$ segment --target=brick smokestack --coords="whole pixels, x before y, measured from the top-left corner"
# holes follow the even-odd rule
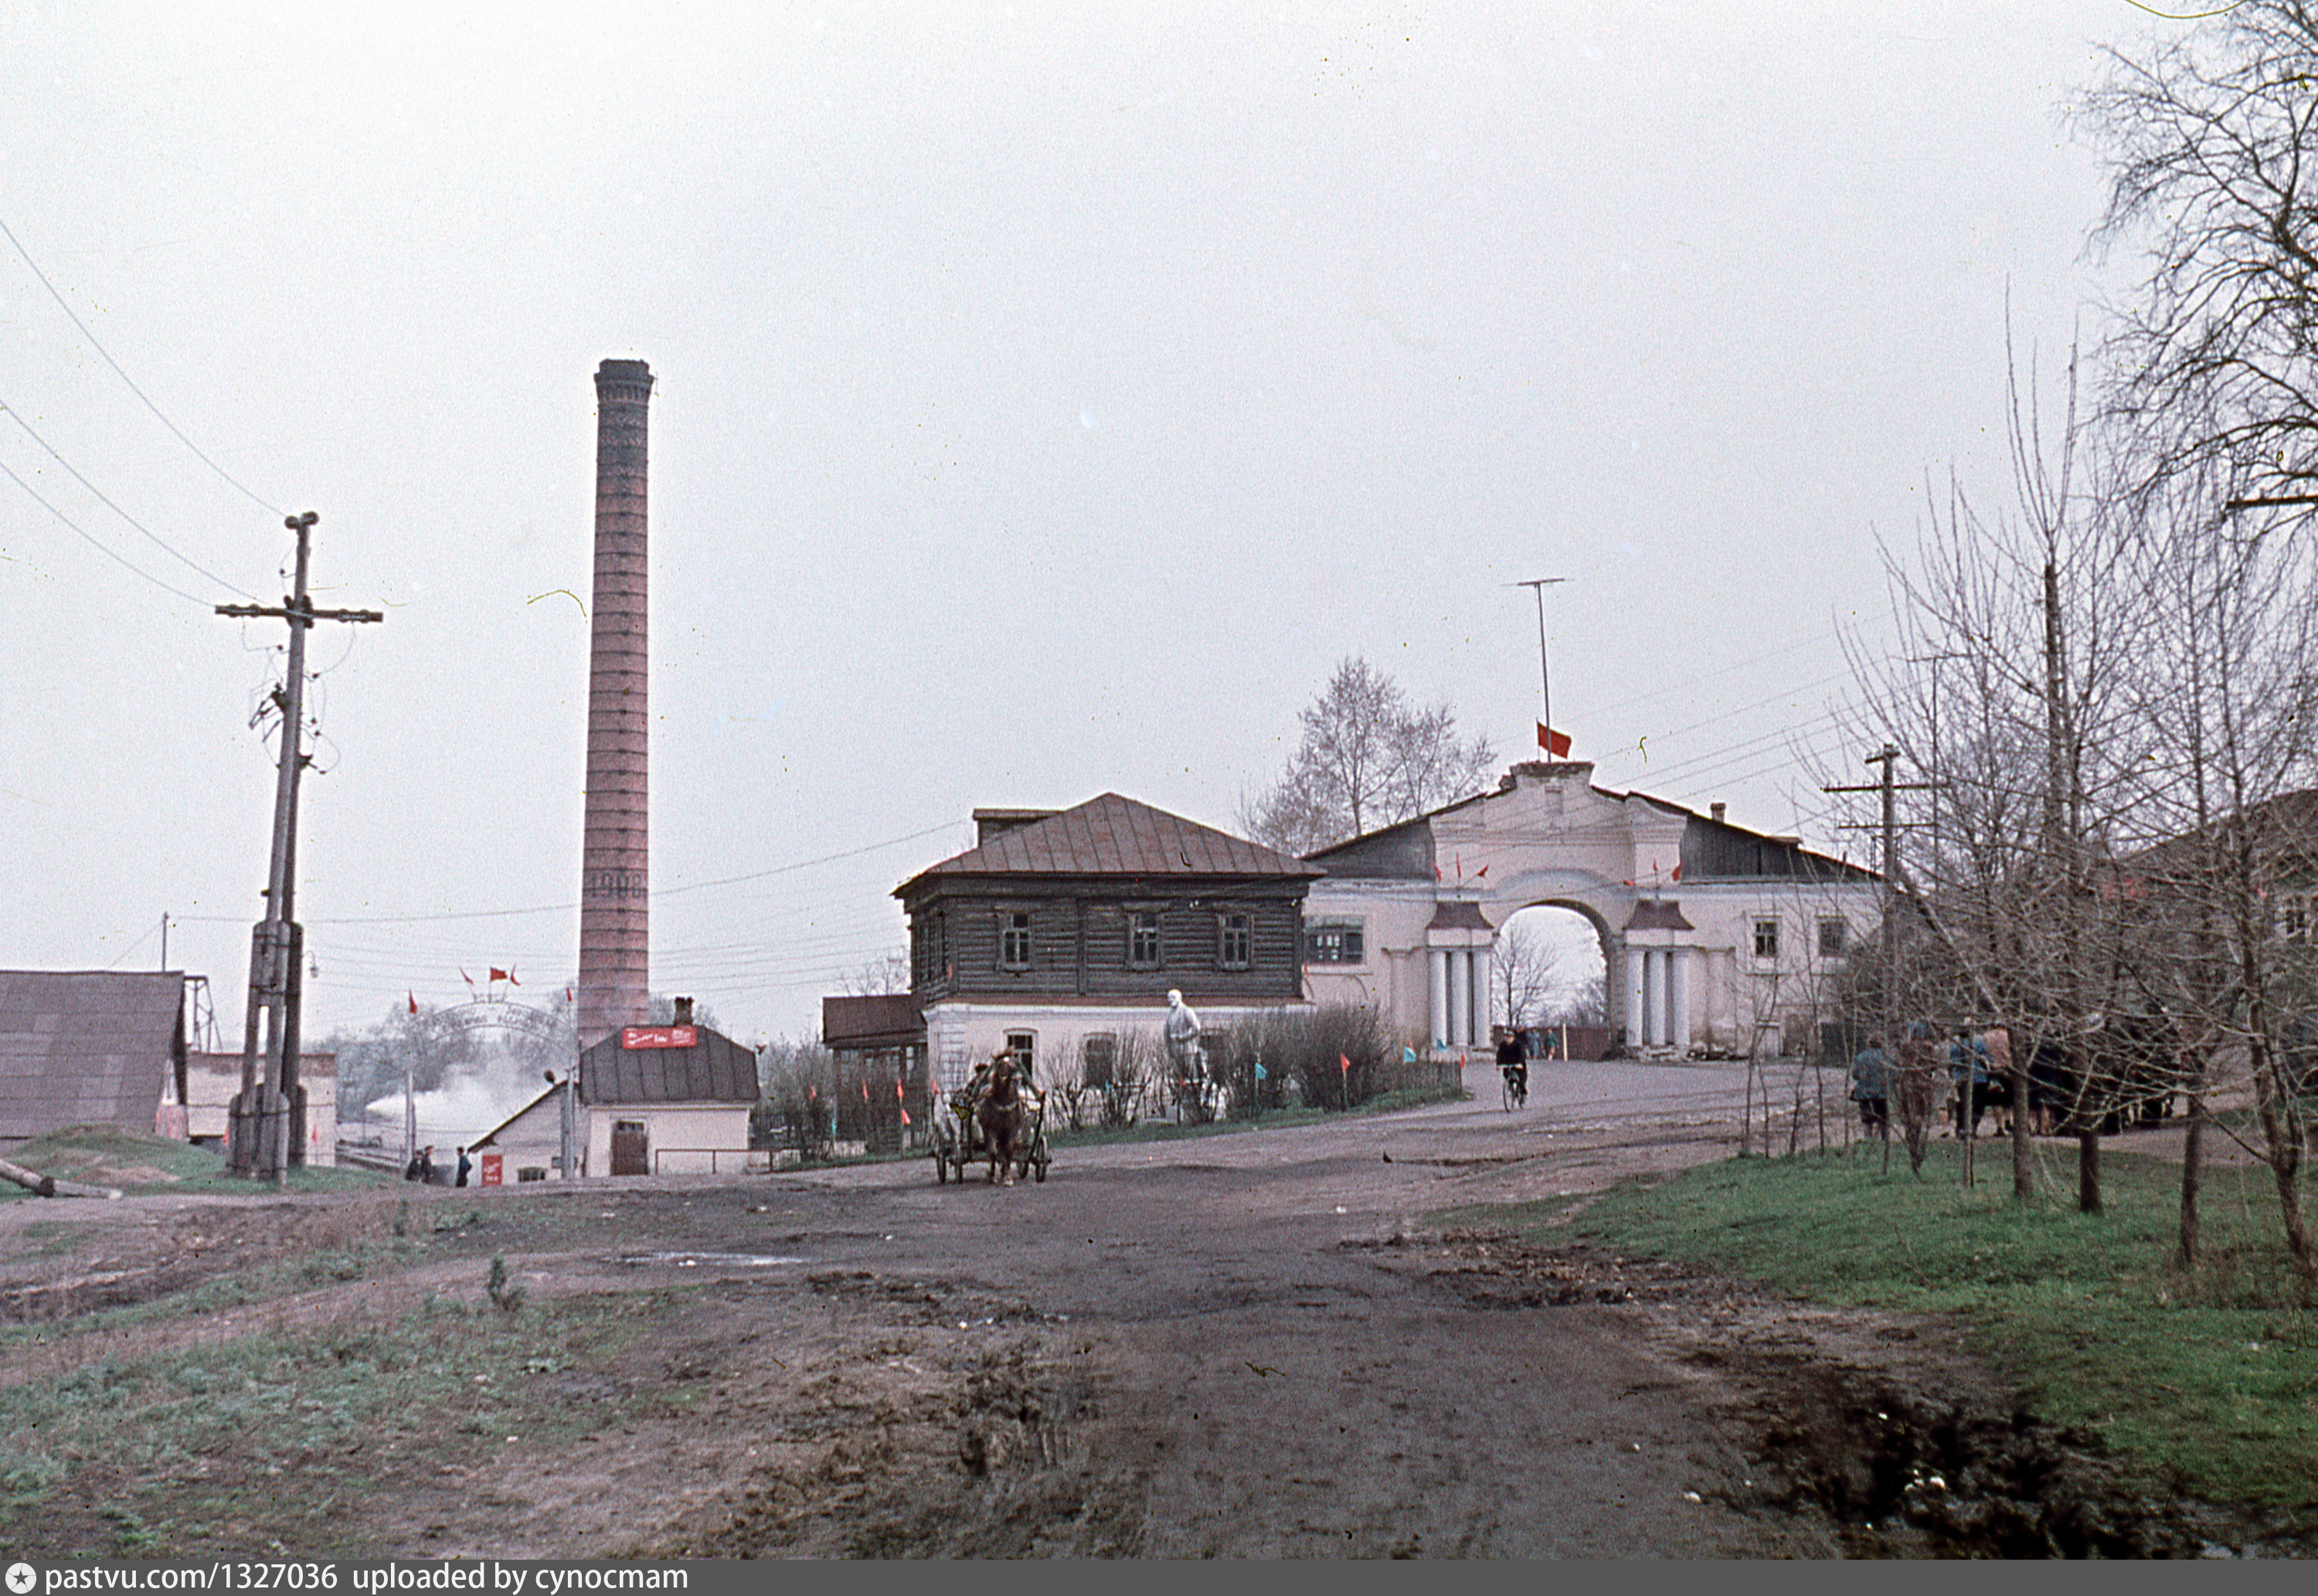
[[[577,988],[579,1041],[584,1049],[622,1027],[645,1023],[649,1016],[647,614],[647,478],[648,409],[652,377],[642,361],[605,360],[594,377],[598,398],[597,494],[579,975]]]

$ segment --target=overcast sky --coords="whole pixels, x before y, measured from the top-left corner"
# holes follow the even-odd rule
[[[313,954],[308,1032],[463,998],[496,964],[547,996],[576,965],[597,363],[636,357],[656,373],[651,435],[653,987],[696,994],[741,1040],[809,1034],[844,973],[903,944],[894,885],[970,843],[975,805],[1065,806],[1113,790],[1224,829],[1292,753],[1298,714],[1342,658],[1360,654],[1514,758],[1532,757],[1541,673],[1531,578],[1548,577],[1554,710],[1598,780],[1861,851],[1816,826],[1818,776],[1799,762],[1844,690],[1840,628],[1882,629],[1877,535],[1912,539],[1930,473],[2002,497],[2005,313],[2049,374],[2132,264],[2087,256],[2102,167],[2060,113],[2109,44],[2172,27],[2125,0],[1795,4],[226,4],[210,0],[0,0],[0,965],[126,969],[179,966],[208,976],[235,1047],[272,814],[272,749],[250,718],[281,668],[282,624],[217,617],[216,603],[281,600],[292,512],[314,509],[317,603],[384,610],[383,624],[316,631],[317,768],[305,784],[297,906]]]

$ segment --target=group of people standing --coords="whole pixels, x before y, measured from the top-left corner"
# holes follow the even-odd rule
[[[1999,1130],[2015,1106],[2015,1071],[2008,1034],[2002,1027],[1978,1032],[1959,1028],[1946,1045],[1945,1061],[1932,1028],[1923,1021],[1909,1022],[1900,1040],[1896,1062],[1885,1050],[1882,1036],[1871,1036],[1850,1064],[1850,1096],[1856,1105],[1864,1134],[1889,1138],[1892,1104],[1899,1103],[1904,1125],[1916,1116],[1928,1125],[1943,1062],[1952,1091],[1948,1116],[1956,1134],[1978,1135],[1982,1115],[1995,1112]]]
[[[420,1148],[407,1164],[403,1178],[407,1180],[427,1184],[445,1183],[439,1178],[444,1172],[434,1161],[432,1144]],[[448,1183],[461,1188],[469,1185],[473,1165],[468,1148],[462,1146],[456,1149],[455,1173]]]

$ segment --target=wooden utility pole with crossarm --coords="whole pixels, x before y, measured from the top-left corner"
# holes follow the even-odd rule
[[[380,611],[315,610],[307,593],[310,532],[319,516],[311,511],[285,519],[285,526],[297,534],[293,590],[282,605],[219,605],[215,613],[237,618],[282,618],[291,626],[285,680],[274,695],[283,727],[275,797],[265,917],[254,928],[240,1089],[229,1109],[229,1168],[233,1174],[284,1182],[289,1167],[304,1162],[305,1102],[299,1074],[299,1019],[302,934],[292,915],[298,780],[304,763],[302,709],[306,632],[319,620],[381,623]]]

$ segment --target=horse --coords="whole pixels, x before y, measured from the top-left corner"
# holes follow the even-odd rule
[[[987,1087],[976,1108],[976,1119],[989,1160],[989,1181],[1008,1186],[1014,1184],[1016,1162],[1020,1150],[1028,1147],[1032,1134],[1031,1107],[1021,1080],[1020,1067],[1011,1054],[1002,1054],[992,1068]]]

